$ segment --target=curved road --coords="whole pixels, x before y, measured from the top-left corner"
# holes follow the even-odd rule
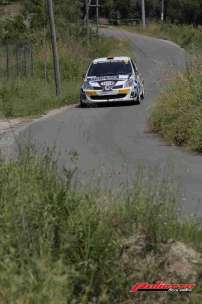
[[[131,40],[135,53],[138,66],[145,80],[146,94],[146,98],[143,104],[139,106],[123,106],[103,107],[87,109],[76,108],[72,108],[62,113],[50,118],[33,123],[27,128],[20,132],[19,138],[23,139],[28,138],[37,145],[40,149],[45,146],[55,146],[56,150],[59,154],[59,165],[68,167],[70,163],[70,157],[69,152],[76,151],[79,155],[79,159],[77,164],[79,168],[79,174],[84,184],[100,176],[103,182],[110,187],[117,187],[119,184],[130,183],[135,173],[136,168],[142,164],[155,172],[159,171],[162,174],[174,174],[176,178],[176,182],[181,185],[181,202],[186,213],[193,213],[202,214],[202,157],[198,155],[188,153],[182,149],[172,146],[165,145],[156,135],[151,134],[146,131],[147,120],[151,104],[155,99],[170,72],[185,68],[185,53],[183,49],[171,42],[161,40],[149,37],[144,37],[140,35],[112,29],[101,29],[105,35],[118,37]]]

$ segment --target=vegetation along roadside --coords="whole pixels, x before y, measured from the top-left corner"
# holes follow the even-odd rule
[[[65,9],[63,12],[61,3],[55,6],[57,31],[58,37],[58,45],[60,57],[60,62],[62,85],[62,95],[59,97],[55,97],[52,57],[49,28],[48,24],[47,9],[42,2],[22,1],[21,8],[17,15],[13,15],[9,17],[0,14],[0,117],[23,117],[36,115],[45,113],[48,110],[72,103],[78,103],[79,99],[80,85],[82,81],[82,76],[88,65],[93,58],[105,56],[109,54],[130,54],[130,46],[126,42],[97,36],[93,30],[90,31],[89,41],[88,42],[86,29],[80,19],[76,2],[69,3],[68,9],[72,9],[70,16],[65,15]],[[113,49],[116,44],[116,50]]]
[[[137,171],[133,188],[121,194],[114,195],[101,191],[76,190],[74,177],[70,171],[64,171],[65,178],[61,179],[58,175],[56,164],[53,160],[53,155],[49,154],[43,158],[38,156],[29,149],[22,152],[17,161],[0,162],[0,206],[1,210],[0,225],[0,303],[29,303],[46,304],[81,303],[85,304],[96,303],[108,303],[129,304],[135,300],[145,304],[164,303],[181,303],[199,304],[202,300],[201,286],[202,266],[202,228],[199,220],[178,218],[176,210],[178,203],[175,185],[168,179],[164,180],[156,175],[147,179],[148,175],[142,170]],[[140,281],[152,282],[158,279],[168,282],[195,283],[197,286],[190,295],[184,294],[161,294],[139,293],[135,296],[130,294],[129,290],[132,285]]]
[[[187,70],[183,73],[178,74],[175,78],[171,80],[166,89],[162,91],[158,100],[153,107],[150,120],[152,130],[158,133],[169,143],[187,147],[189,149],[201,153],[202,151],[202,59],[201,55],[202,45],[202,27],[195,28],[191,25],[160,24],[154,23],[148,26],[144,31],[140,26],[130,27],[125,27],[131,30],[136,31],[144,34],[171,40],[177,43],[186,49],[190,54],[191,64],[188,65]]]

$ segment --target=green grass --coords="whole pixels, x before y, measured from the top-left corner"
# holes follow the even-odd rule
[[[129,293],[130,286],[139,281],[154,281],[160,276],[167,279],[162,263],[167,251],[164,247],[170,239],[183,241],[202,253],[202,233],[200,224],[193,220],[182,221],[176,215],[176,206],[178,202],[174,185],[168,180],[155,179],[149,184],[144,171],[139,171],[134,182],[134,188],[126,193],[115,195],[101,191],[89,192],[88,189],[77,191],[71,184],[71,171],[64,171],[66,178],[62,179],[58,176],[56,166],[51,153],[44,157],[35,156],[34,151],[29,153],[24,151],[17,161],[0,162],[0,206],[1,210],[0,223],[0,303],[7,303],[41,303],[46,304],[81,303],[85,304],[96,303],[130,303],[135,299],[140,301],[141,295],[139,294],[133,298]],[[200,291],[193,293],[189,302],[184,302],[186,297],[172,298],[175,303],[200,303],[201,295]],[[157,303],[158,296],[146,294],[140,303]],[[138,240],[143,238],[143,244]]]
[[[0,105],[2,112],[1,117],[24,117],[36,115],[44,113],[49,110],[63,106],[67,104],[76,103],[78,102],[79,90],[79,85],[78,81],[74,80],[67,81],[63,82],[62,93],[62,97],[55,97],[55,89],[53,81],[47,82],[42,80],[36,79],[30,79],[24,80],[12,81],[0,84],[0,93],[1,101]]]
[[[163,91],[160,96],[157,103],[153,107],[150,121],[152,130],[158,133],[169,143],[173,143],[180,146],[185,146],[187,149],[202,153],[202,86],[201,59],[199,56],[190,71],[179,75],[170,82],[166,90]]]
[[[125,26],[124,28],[128,30],[155,37],[165,39],[167,39],[177,43],[178,44],[182,47],[188,50],[197,53],[195,52],[200,52],[200,51],[202,47],[202,29],[200,26],[198,29],[193,27],[192,25],[179,25],[164,23],[166,24],[154,23],[149,23],[145,30],[144,28],[143,30],[142,25],[132,26]]]
[[[110,54],[117,55],[131,54],[129,43],[125,41],[114,40],[110,38],[100,38],[92,37],[88,46],[85,39],[79,42],[71,38],[68,43],[59,41],[59,46],[62,86],[62,94],[58,99],[55,95],[55,87],[53,79],[53,70],[51,50],[49,46],[45,49],[39,46],[36,46],[34,54],[34,76],[32,77],[17,79],[14,77],[7,80],[1,79],[0,86],[0,107],[1,117],[6,117],[10,118],[15,117],[23,117],[36,115],[44,113],[51,109],[60,107],[65,105],[79,102],[80,86],[82,82],[82,76],[93,58],[98,57],[106,56]]]

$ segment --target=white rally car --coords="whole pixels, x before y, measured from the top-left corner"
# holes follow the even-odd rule
[[[85,76],[84,81],[81,87],[80,98],[80,105],[83,106],[90,105],[95,103],[112,102],[125,102],[140,103],[144,98],[144,81],[139,73],[135,63],[131,58],[127,57],[107,57],[105,58],[99,58],[94,60],[89,67]]]

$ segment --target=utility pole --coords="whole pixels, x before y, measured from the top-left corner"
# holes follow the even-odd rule
[[[58,53],[57,42],[56,33],[54,16],[53,7],[53,1],[51,0],[47,0],[47,4],[49,17],[50,23],[51,39],[53,56],[54,72],[55,81],[56,91],[56,96],[60,96],[61,94],[61,80],[60,73],[59,58]]]
[[[89,40],[89,0],[85,0],[86,14],[85,19],[87,20],[85,20],[87,32],[87,37]]]
[[[165,0],[160,0],[162,1],[161,4],[161,21],[164,22],[164,10],[165,4]]]
[[[146,26],[146,21],[145,6],[145,0],[141,0],[142,8],[142,23],[144,30]]]
[[[97,36],[99,32],[99,0],[96,0],[96,20],[97,32]]]
[[[85,21],[87,29],[87,34],[89,37],[89,12],[91,7],[95,8],[96,10],[96,31],[98,35],[99,32],[99,9],[100,5],[99,4],[99,0],[96,0],[95,4],[91,4],[92,0],[85,0],[86,12]]]

